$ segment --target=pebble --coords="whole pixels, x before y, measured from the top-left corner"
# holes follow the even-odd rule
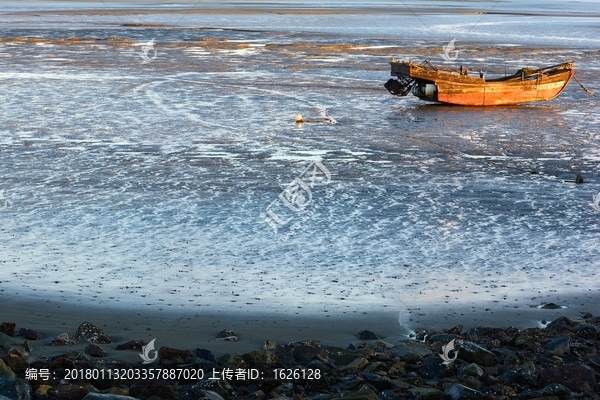
[[[482,399],[551,399],[558,400],[583,399],[600,400],[600,387],[597,377],[600,367],[600,337],[600,319],[587,314],[585,319],[557,318],[544,328],[524,329],[476,328],[463,333],[461,325],[442,332],[434,332],[423,342],[408,341],[391,344],[380,341],[372,343],[364,342],[348,348],[321,346],[316,339],[280,344],[269,338],[261,348],[244,354],[215,357],[210,350],[197,348],[193,351],[164,347],[158,350],[160,361],[153,367],[204,369],[204,379],[189,381],[183,379],[67,381],[61,379],[66,369],[81,369],[96,365],[102,368],[104,363],[90,357],[102,357],[115,348],[140,351],[144,341],[133,340],[119,346],[107,344],[102,347],[92,341],[110,340],[106,333],[89,323],[83,323],[75,336],[89,342],[84,353],[72,350],[62,354],[35,360],[29,354],[32,348],[6,340],[0,341],[0,397],[16,398],[19,394],[37,400],[51,399],[120,400],[143,399],[185,400],[190,399],[230,400],[253,399],[331,399],[368,400],[391,399],[446,399],[459,400]],[[211,379],[212,367],[219,371],[251,368],[259,371],[260,379]],[[285,379],[272,373],[274,369],[289,371],[319,371],[319,378]],[[451,340],[455,340],[458,358],[446,366],[438,351]],[[26,368],[47,368],[54,377],[46,381],[24,379]],[[235,335],[233,331],[225,330],[219,334],[223,340]],[[120,362],[118,368],[128,368],[127,364]],[[56,337],[70,338],[64,333]],[[136,362],[131,368],[140,368]]]

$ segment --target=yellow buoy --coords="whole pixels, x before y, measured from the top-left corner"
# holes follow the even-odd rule
[[[304,122],[303,117],[299,114],[297,114],[295,118],[295,120],[297,123],[301,123]]]

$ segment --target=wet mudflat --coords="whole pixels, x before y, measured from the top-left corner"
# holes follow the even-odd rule
[[[579,79],[599,93],[596,75],[600,67],[593,23],[584,18],[543,17],[527,27],[505,16],[490,16],[491,35],[457,40],[458,60],[448,63],[439,54],[447,34],[435,34],[439,16],[432,19],[431,29],[408,30],[386,16],[350,15],[191,15],[184,25],[176,24],[178,16],[43,16],[43,27],[24,16],[13,16],[0,32],[0,117],[0,190],[4,190],[0,252],[2,296],[16,296],[115,309],[133,307],[144,312],[166,314],[227,311],[248,314],[268,312],[286,315],[345,315],[386,311],[399,314],[402,326],[417,327],[437,310],[450,322],[467,313],[527,312],[551,300],[576,312],[598,302],[598,215],[591,204],[599,191],[598,103],[572,82],[560,97],[550,102],[486,109],[440,106],[412,98],[393,98],[382,86],[389,76],[389,58],[430,60],[439,65],[483,70],[488,77],[511,73],[524,66],[539,67],[574,59]],[[546,22],[578,28],[577,38],[542,30]],[[470,27],[478,20],[452,14],[454,33]],[[578,170],[587,182],[582,185],[566,183]],[[309,122],[296,126],[294,115],[302,114]],[[142,50],[154,38],[153,49]]]

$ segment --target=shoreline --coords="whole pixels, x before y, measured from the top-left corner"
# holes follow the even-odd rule
[[[15,300],[0,296],[3,306],[0,316],[0,322],[16,322],[16,333],[21,328],[33,329],[42,334],[42,339],[36,342],[32,357],[49,356],[60,351],[60,347],[50,346],[50,340],[62,333],[73,335],[81,323],[90,322],[104,330],[114,342],[107,346],[107,359],[117,359],[129,362],[139,361],[138,353],[115,351],[116,346],[131,340],[156,340],[157,348],[163,346],[189,349],[206,348],[218,356],[226,354],[239,354],[260,349],[268,338],[280,343],[287,343],[305,340],[318,340],[321,345],[343,347],[360,342],[356,335],[363,330],[371,330],[383,340],[392,344],[407,340],[414,330],[444,330],[460,324],[466,329],[481,327],[500,328],[510,326],[523,329],[544,327],[543,321],[547,323],[560,317],[581,318],[586,312],[599,309],[599,301],[576,305],[577,298],[572,298],[568,301],[562,296],[563,301],[569,308],[549,309],[529,308],[511,309],[506,307],[486,313],[470,311],[467,306],[458,309],[442,308],[432,305],[411,310],[379,312],[357,310],[349,314],[331,313],[329,317],[306,311],[303,315],[290,312],[249,312],[237,311],[193,312],[153,311],[125,307],[115,308],[84,306],[48,300]],[[233,330],[240,340],[231,342],[216,339],[217,334],[224,329]],[[72,349],[82,351],[84,345],[76,344]]]

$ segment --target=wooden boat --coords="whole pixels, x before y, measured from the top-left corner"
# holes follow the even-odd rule
[[[391,75],[396,76],[388,81],[385,86],[393,95],[406,96],[409,92],[423,100],[456,105],[475,106],[483,106],[506,105],[537,101],[551,100],[559,95],[567,85],[574,73],[574,62],[569,62],[549,67],[538,69],[522,68],[513,75],[488,80],[477,72],[476,76],[469,75],[467,70],[458,72],[436,68],[428,60],[418,65],[411,62],[391,60]]]

